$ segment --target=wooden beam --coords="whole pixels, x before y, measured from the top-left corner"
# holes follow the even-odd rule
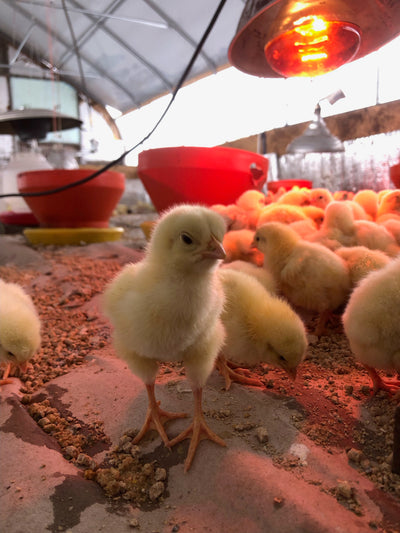
[[[326,124],[330,131],[342,141],[350,140],[363,137],[400,130],[400,100],[378,105],[324,118]],[[282,155],[286,152],[286,148],[289,143],[297,137],[302,134],[310,122],[303,123],[279,128],[265,132],[266,140],[267,152]],[[230,142],[223,145],[255,152],[258,152],[258,135],[254,135],[249,137]]]

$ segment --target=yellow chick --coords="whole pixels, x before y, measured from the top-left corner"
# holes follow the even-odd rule
[[[274,276],[281,292],[293,305],[319,313],[319,320],[315,330],[315,335],[320,335],[324,332],[325,324],[330,314],[340,306],[346,302],[350,289],[350,280],[348,270],[343,260],[332,251],[321,245],[303,240],[290,226],[276,222],[272,222],[258,228],[255,234],[255,246],[264,253],[265,263]]]
[[[353,200],[354,202],[358,203],[371,218],[371,220],[375,220],[377,215],[379,199],[378,198],[378,193],[370,189],[364,189],[359,191],[354,195]]]
[[[263,287],[271,294],[277,294],[277,285],[274,277],[271,272],[269,272],[266,266],[261,267],[245,261],[237,260],[230,263],[222,264],[221,268],[229,269],[241,272],[251,276],[260,282]]]
[[[40,333],[41,325],[39,317],[33,302],[31,298],[20,285],[14,283],[10,283],[0,280],[0,362],[6,365],[0,384],[2,385],[12,382],[7,377],[13,373],[13,367],[18,367],[21,371],[25,371],[28,360],[33,357],[40,347],[41,339]]]
[[[338,201],[349,200],[353,199],[354,198],[354,194],[352,191],[340,190],[339,191],[335,191],[333,194],[333,199]]]
[[[400,257],[391,261],[383,268],[373,272],[363,279],[353,291],[342,317],[344,329],[352,351],[357,360],[364,364],[372,380],[374,393],[381,389],[394,392],[400,389],[400,380],[390,382],[381,378],[376,369],[393,369],[400,373],[400,323],[399,319],[400,299]]]
[[[214,204],[209,208],[213,211],[221,215],[226,223],[226,227],[228,231],[234,230],[238,230],[248,228],[248,222],[247,215],[244,210],[240,208],[235,204],[224,205],[222,204]]]
[[[247,219],[247,227],[251,229],[255,229],[257,225],[258,218],[261,211],[266,205],[266,199],[265,195],[261,191],[255,190],[248,190],[241,194],[241,195],[235,202],[238,207],[246,213]]]
[[[296,187],[288,191],[283,194],[277,199],[277,203],[293,205],[301,206],[305,206],[310,205],[309,194],[309,190],[304,188],[300,189],[299,187]]]
[[[308,218],[305,220],[301,220],[290,223],[289,226],[297,232],[303,239],[308,240],[312,240],[317,233],[317,229],[314,222]]]
[[[382,199],[387,193],[392,192],[392,189],[383,189],[379,191],[378,192],[378,201],[379,203],[383,200]]]
[[[383,226],[392,234],[396,241],[399,246],[400,246],[400,216],[399,219],[394,218],[390,218],[379,223]]]
[[[400,214],[400,189],[396,189],[382,195],[379,203],[377,215],[377,220],[386,215],[392,214],[399,218]]]
[[[138,263],[127,265],[105,290],[103,297],[104,310],[113,325],[113,337],[116,353],[127,362],[130,368],[145,384],[148,396],[148,409],[145,422],[133,443],[138,443],[149,429],[155,427],[166,445],[171,446],[192,435],[188,453],[185,463],[185,472],[189,469],[200,439],[205,437],[223,446],[225,442],[207,427],[201,405],[203,388],[214,366],[215,360],[224,340],[224,330],[220,317],[224,301],[224,294],[217,273],[218,261],[224,259],[225,255],[222,245],[225,228],[224,220],[210,209],[195,205],[180,205],[165,212],[154,229],[143,260]],[[165,420],[184,417],[185,413],[169,413],[161,409],[156,400],[154,390],[159,361],[183,361],[193,391],[195,407],[192,425],[175,438],[170,441],[162,424]]]
[[[367,276],[371,271],[381,269],[392,260],[385,253],[380,250],[373,250],[363,246],[355,246],[353,247],[343,247],[335,250],[335,253],[341,257],[346,263],[349,270],[350,279],[352,287],[356,286],[360,280]]]
[[[262,210],[258,219],[258,227],[268,222],[277,221],[283,223],[289,224],[296,221],[302,220],[306,220],[308,217],[303,211],[300,206],[285,204],[274,203],[267,206]]]
[[[349,206],[353,214],[354,221],[355,220],[372,220],[372,218],[359,203],[354,200],[345,200],[342,202]]]
[[[309,194],[309,198],[310,204],[324,209],[326,208],[328,204],[334,200],[333,194],[329,190],[325,188],[316,188],[310,190]]]
[[[229,263],[235,260],[241,260],[250,262],[260,266],[263,264],[263,255],[256,249],[251,247],[254,235],[254,230],[248,229],[242,229],[240,230],[233,230],[226,233],[223,240],[223,244],[226,254],[225,262]]]
[[[326,206],[324,219],[319,230],[313,234],[305,237],[312,242],[316,242],[321,244],[332,250],[345,246],[353,246],[357,245],[354,224],[354,219],[351,208],[343,201],[332,201]]]
[[[310,219],[312,220],[315,225],[316,228],[320,228],[324,220],[325,216],[325,210],[319,207],[311,205],[307,205],[309,206],[303,206],[302,209],[303,213]]]
[[[365,246],[373,250],[381,250],[391,257],[396,257],[400,252],[400,248],[395,238],[385,226],[372,221],[362,220],[354,220],[355,236],[358,245]]]
[[[297,368],[304,358],[307,346],[307,340],[305,328],[303,322],[286,301],[267,292],[257,280],[242,272],[225,269],[220,269],[218,273],[224,288],[226,303],[222,314],[222,318],[226,331],[225,343],[217,363],[219,369],[225,379],[226,389],[229,389],[232,381],[253,385],[260,384],[259,380],[243,375],[242,370],[233,371],[230,363],[253,366],[259,363],[266,363],[285,370],[294,380]]]

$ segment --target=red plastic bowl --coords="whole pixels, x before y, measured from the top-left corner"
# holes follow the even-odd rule
[[[390,166],[389,171],[390,178],[395,187],[400,189],[400,163],[399,163],[392,166]]]
[[[248,151],[226,147],[170,147],[147,150],[139,153],[138,168],[138,174],[153,203],[154,207],[160,212],[176,204],[183,203],[198,203],[209,206],[215,204],[228,205],[235,202],[242,193],[249,189],[261,190],[267,179],[269,160],[262,155]]]
[[[269,182],[268,185],[268,190],[275,193],[282,187],[287,191],[291,190],[294,186],[298,186],[300,188],[307,188],[312,189],[312,181],[306,180],[277,180],[279,181]]]
[[[25,197],[26,202],[38,220],[41,227],[56,228],[75,228],[79,227],[104,228],[109,226],[109,219],[125,189],[125,177],[123,173],[112,171],[106,171],[95,178],[83,184],[55,194],[32,197]],[[18,189],[21,193],[32,192],[42,192],[80,180],[94,173],[95,169],[52,169],[21,172],[17,178]]]

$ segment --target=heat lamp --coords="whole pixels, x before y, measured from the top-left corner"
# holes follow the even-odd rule
[[[237,33],[231,42],[228,55],[231,64],[243,72],[261,77],[273,78],[280,77],[314,77],[336,69],[344,64],[362,57],[376,50],[400,34],[400,1],[364,0],[247,0],[246,4],[239,22]]]

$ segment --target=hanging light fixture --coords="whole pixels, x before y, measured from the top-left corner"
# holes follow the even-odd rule
[[[376,50],[400,34],[400,1],[366,0],[247,0],[245,7],[239,22],[237,33],[229,47],[229,59],[232,65],[246,73],[262,77],[272,77],[317,76],[333,70],[348,62],[358,59]]]
[[[291,154],[305,153],[344,152],[344,146],[342,142],[330,132],[321,116],[321,109],[318,103],[314,111],[314,117],[313,119],[302,135],[296,138],[287,146],[286,153]]]
[[[340,99],[346,97],[341,88],[333,93],[321,99],[317,104],[314,110],[314,117],[303,133],[303,134],[296,138],[286,147],[286,154],[297,154],[335,152],[344,152],[344,144],[335,136],[330,132],[325,122],[321,116],[321,111],[320,102],[326,100],[332,105]]]

